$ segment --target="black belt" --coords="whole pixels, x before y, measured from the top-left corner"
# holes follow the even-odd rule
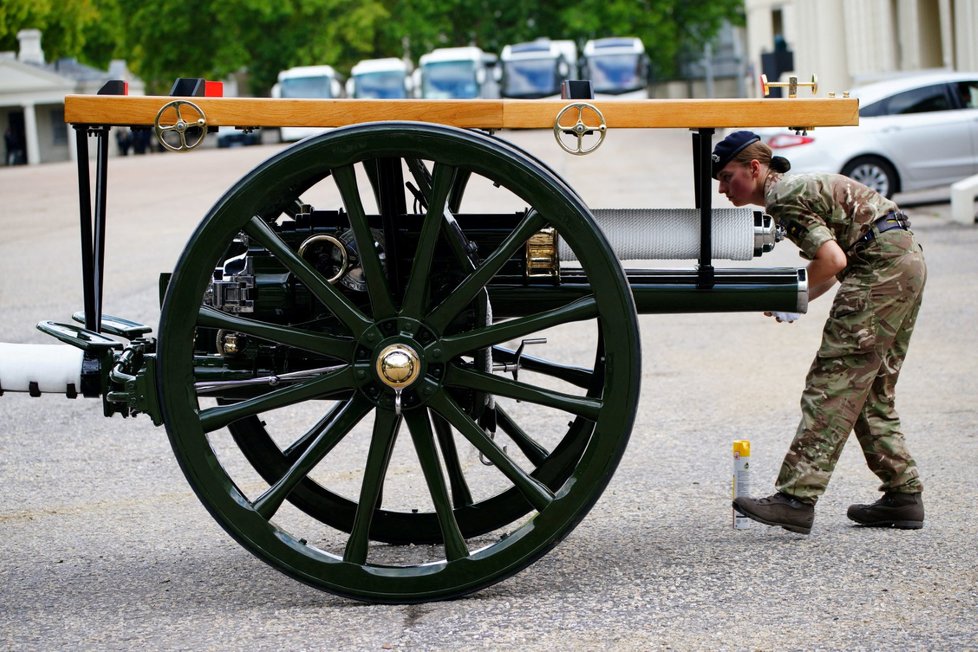
[[[879,235],[887,231],[899,228],[900,229],[909,230],[910,226],[910,219],[901,211],[891,211],[873,222],[869,230],[853,244],[852,248],[867,244],[873,240]]]

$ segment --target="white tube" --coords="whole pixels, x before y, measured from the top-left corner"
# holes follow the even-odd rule
[[[700,211],[696,209],[593,209],[592,213],[619,260],[698,259],[700,250]],[[712,259],[751,260],[755,254],[755,237],[754,210],[745,208],[712,209]],[[578,260],[566,242],[559,240],[558,252],[560,261]]]
[[[81,349],[65,344],[45,345],[0,343],[0,391],[29,392],[31,383],[37,383],[37,390],[43,393],[68,393],[68,386],[73,385],[75,391],[81,394],[81,370],[84,353]]]

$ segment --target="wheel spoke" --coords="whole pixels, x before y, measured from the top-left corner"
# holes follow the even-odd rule
[[[467,307],[509,260],[514,253],[523,245],[529,237],[545,226],[546,222],[536,210],[530,210],[522,221],[484,261],[478,268],[458,285],[448,296],[428,317],[427,323],[439,332],[443,332],[446,326],[463,310]]]
[[[554,501],[554,494],[542,483],[531,476],[512,461],[508,456],[451,398],[446,392],[440,392],[431,399],[429,404],[451,424],[502,473],[506,476],[537,511],[542,511]]]
[[[555,309],[524,317],[516,318],[456,335],[445,337],[430,346],[431,351],[430,355],[435,355],[437,360],[448,360],[456,356],[535,333],[560,324],[594,318],[598,315],[597,303],[593,296],[587,296]],[[434,354],[434,350],[440,350],[439,354]]]
[[[441,467],[438,460],[431,426],[427,410],[414,410],[408,412],[406,418],[419,461],[435,510],[444,541],[446,557],[449,561],[466,557],[469,553],[468,548],[454,515]]]
[[[253,217],[245,227],[245,232],[267,249],[306,286],[312,294],[336,316],[351,332],[355,336],[359,337],[372,323],[368,318],[306,261],[295,252],[259,217]]]
[[[470,272],[476,268],[467,250],[467,240],[459,227],[454,215],[457,211],[466,184],[471,172],[454,168],[454,179],[447,198],[448,210],[441,212],[440,226],[447,235],[447,241],[457,261],[465,272]],[[430,198],[434,180],[422,161],[417,159],[407,159],[408,168],[421,190],[426,201]]]
[[[223,427],[236,420],[262,412],[289,406],[306,400],[321,397],[353,385],[353,375],[350,367],[346,367],[338,371],[329,373],[316,378],[231,404],[208,408],[200,411],[200,422],[204,432],[211,432]]]
[[[366,563],[368,549],[369,531],[373,516],[379,505],[379,501],[401,419],[394,412],[386,410],[376,410],[375,422],[362,481],[360,496],[351,532],[344,553],[344,561],[360,564]]]
[[[470,389],[553,408],[592,420],[596,420],[604,403],[601,399],[574,396],[512,380],[488,373],[463,368],[453,364],[449,366],[445,381],[445,385]]]
[[[495,407],[499,427],[504,431],[523,453],[531,463],[538,467],[549,457],[549,452],[526,433],[498,403]]]
[[[473,501],[470,490],[467,485],[450,424],[440,415],[433,413],[432,418],[449,479],[454,504],[457,508],[472,505]]]
[[[373,314],[375,320],[386,319],[394,316],[396,312],[392,300],[387,280],[363,206],[353,166],[351,165],[333,169],[333,175],[349,217],[365,278]]]
[[[297,484],[303,480],[313,469],[374,406],[368,401],[357,393],[343,408],[334,421],[319,433],[314,440],[282,477],[253,503],[253,508],[264,518],[271,519]]]
[[[448,194],[455,176],[456,168],[445,165],[435,165],[428,208],[416,250],[402,306],[402,314],[409,317],[421,317],[434,252],[444,219]]]
[[[453,214],[457,214],[460,210],[460,206],[468,181],[471,176],[471,172],[464,170],[458,174],[449,197],[448,204],[448,208]]]
[[[353,355],[354,342],[352,338],[328,336],[288,326],[281,326],[244,318],[219,311],[208,306],[201,306],[198,316],[197,325],[240,332],[281,344],[350,362]]]
[[[589,389],[593,383],[594,375],[593,369],[558,364],[552,361],[523,354],[518,359],[519,369],[537,372],[566,382],[583,389]],[[509,364],[517,364],[516,351],[500,347],[492,347],[492,361]]]
[[[283,456],[285,460],[291,463],[295,462],[309,447],[318,435],[333,422],[346,404],[346,402],[336,402],[320,420],[302,436],[282,451]]]

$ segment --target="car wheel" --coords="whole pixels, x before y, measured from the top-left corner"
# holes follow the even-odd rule
[[[875,190],[887,198],[891,198],[893,194],[899,190],[899,181],[896,171],[889,162],[881,158],[869,156],[864,156],[852,160],[843,167],[841,173]]]

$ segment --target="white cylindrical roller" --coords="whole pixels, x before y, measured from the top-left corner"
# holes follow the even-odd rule
[[[700,211],[696,209],[592,209],[592,213],[619,260],[692,259],[698,259],[700,250]],[[754,210],[745,208],[712,209],[712,259],[751,260],[755,254],[755,227]],[[558,244],[559,260],[566,261],[578,259],[562,239]]]
[[[20,344],[0,343],[0,391],[31,392],[31,384],[36,382],[36,391],[43,393],[53,393],[68,394],[81,391],[81,372],[84,353],[81,349],[66,344],[58,345]]]

